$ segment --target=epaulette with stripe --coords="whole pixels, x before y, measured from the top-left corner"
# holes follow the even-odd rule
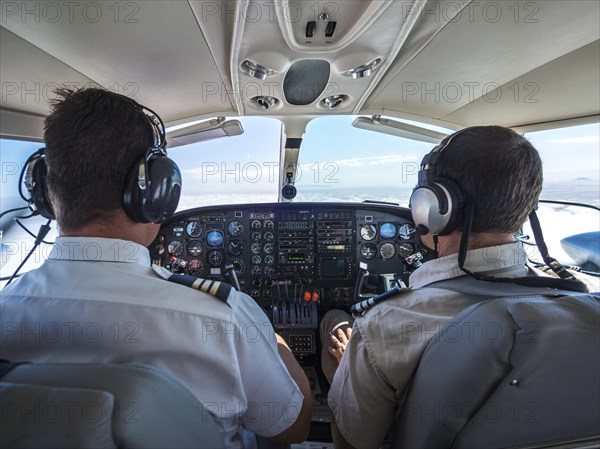
[[[359,302],[352,305],[351,308],[351,312],[354,317],[362,316],[364,313],[375,305],[387,299],[398,295],[408,293],[414,290],[411,288],[400,288],[396,287],[377,296],[371,297]]]
[[[229,306],[227,302],[230,294],[233,289],[231,285],[219,281],[202,279],[194,276],[173,273],[165,268],[154,265],[151,267],[160,277],[170,282],[185,286],[190,287],[216,297]]]

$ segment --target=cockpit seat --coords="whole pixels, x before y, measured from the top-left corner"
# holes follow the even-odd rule
[[[454,317],[430,343],[423,355],[406,398],[403,411],[396,427],[393,447],[399,448],[444,448],[593,447],[600,447],[600,293],[588,294],[571,294],[561,297],[525,296],[494,299],[475,304]]]
[[[179,382],[156,368],[142,365],[45,363],[24,363],[12,368],[0,378],[0,406],[2,425],[0,436],[0,446],[4,448],[116,448],[224,448],[223,439],[212,418],[197,398]],[[1,362],[0,369],[8,368],[6,362]]]

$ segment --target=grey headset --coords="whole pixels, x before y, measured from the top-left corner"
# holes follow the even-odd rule
[[[436,177],[434,168],[442,152],[450,145],[454,138],[465,130],[460,130],[446,138],[423,158],[418,175],[418,182],[410,198],[410,206],[412,217],[418,232],[422,234],[445,235],[451,233],[459,224],[463,213],[465,198],[460,186],[450,179]]]

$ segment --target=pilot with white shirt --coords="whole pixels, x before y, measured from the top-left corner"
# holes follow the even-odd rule
[[[202,402],[222,432],[227,448],[254,447],[256,434],[276,442],[290,443],[305,441],[311,421],[311,396],[308,380],[283,339],[277,335],[261,308],[248,296],[223,283],[183,276],[152,266],[148,246],[155,238],[162,222],[175,213],[181,188],[181,175],[175,163],[166,156],[164,126],[157,114],[131,99],[102,89],[90,88],[77,91],[60,90],[45,125],[45,147],[28,162],[27,179],[34,206],[46,218],[56,218],[61,232],[45,263],[4,288],[0,302],[0,358],[18,362],[138,363],[156,366],[178,379]]]

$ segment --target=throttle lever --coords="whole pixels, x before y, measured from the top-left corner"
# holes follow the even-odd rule
[[[365,280],[370,274],[368,270],[368,265],[364,262],[359,262],[359,269],[355,286],[355,296],[354,298],[355,302],[375,296],[375,295],[371,293],[364,294],[361,292]]]
[[[239,291],[241,291],[241,287],[235,271],[233,263],[230,262],[225,265],[225,274],[230,278],[231,282],[235,288]]]

